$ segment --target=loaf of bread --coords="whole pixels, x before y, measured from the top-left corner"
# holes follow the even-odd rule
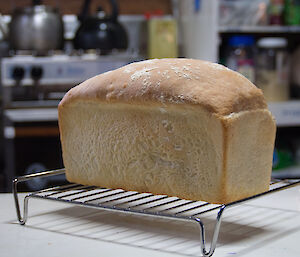
[[[213,203],[227,203],[268,190],[271,175],[273,151],[276,127],[274,120],[268,109],[262,92],[243,76],[220,65],[204,61],[183,59],[170,59],[150,60],[129,64],[119,69],[96,76],[71,89],[64,97],[58,107],[63,158],[67,179],[72,182],[89,185],[176,196],[184,199],[201,200]]]

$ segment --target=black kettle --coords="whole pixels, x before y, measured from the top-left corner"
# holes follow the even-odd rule
[[[83,6],[81,13],[78,18],[81,23],[76,33],[74,40],[74,45],[75,49],[81,49],[85,50],[92,49],[99,49],[101,54],[105,54],[109,53],[114,49],[125,50],[128,45],[127,33],[123,27],[118,21],[118,8],[117,4],[115,0],[110,0],[112,11],[110,15],[106,15],[100,6],[96,15],[90,16],[89,13],[89,9],[91,0],[85,0]]]

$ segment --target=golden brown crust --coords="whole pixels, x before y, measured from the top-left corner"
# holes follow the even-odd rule
[[[203,61],[191,59],[176,58],[174,59],[157,59],[133,63],[116,70],[99,75],[92,78],[75,87],[68,92],[60,103],[60,107],[76,100],[85,100],[98,101],[134,103],[153,104],[159,103],[174,104],[188,104],[199,105],[211,112],[220,115],[226,115],[247,110],[265,109],[267,106],[261,90],[257,88],[243,76],[220,65]]]
[[[59,105],[59,123],[64,161],[67,179],[71,182],[110,188],[120,188],[142,192],[150,192],[156,194],[165,194],[193,200],[202,200],[214,203],[226,203],[266,191],[268,187],[271,171],[276,126],[261,91],[244,77],[220,65],[191,59],[162,59],[134,63],[113,71],[92,78],[69,91]]]

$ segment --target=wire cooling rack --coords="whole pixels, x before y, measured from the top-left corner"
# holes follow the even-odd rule
[[[22,217],[19,203],[17,186],[19,182],[23,182],[38,178],[45,178],[51,176],[60,175],[65,173],[64,168],[59,170],[45,171],[19,177],[13,180],[13,191],[16,209],[17,217],[21,226],[26,223],[28,216],[28,202],[30,198],[35,198],[51,200],[61,202],[66,202],[72,204],[110,211],[130,213],[138,215],[147,215],[165,218],[193,221],[199,225],[200,229],[200,242],[201,252],[203,256],[212,256],[215,250],[218,238],[222,218],[224,211],[230,207],[235,206],[244,202],[300,184],[300,180],[279,180],[271,182],[270,186],[270,190],[257,195],[226,204],[212,204],[201,201],[186,200],[175,197],[171,197],[164,195],[155,195],[148,193],[141,193],[134,191],[127,191],[120,189],[111,189],[92,186],[86,186],[78,184],[70,184],[59,186],[55,186],[27,194],[24,199],[23,212]],[[201,219],[202,214],[216,211],[216,220],[212,240],[208,249],[205,237],[205,226]]]

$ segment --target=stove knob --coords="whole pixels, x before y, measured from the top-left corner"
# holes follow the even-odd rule
[[[12,71],[12,78],[16,80],[17,81],[22,80],[24,78],[25,72],[24,68],[23,68],[19,66],[15,66]]]
[[[38,66],[33,66],[31,70],[31,78],[35,80],[41,79],[42,75],[43,75],[43,71],[42,67]]]

